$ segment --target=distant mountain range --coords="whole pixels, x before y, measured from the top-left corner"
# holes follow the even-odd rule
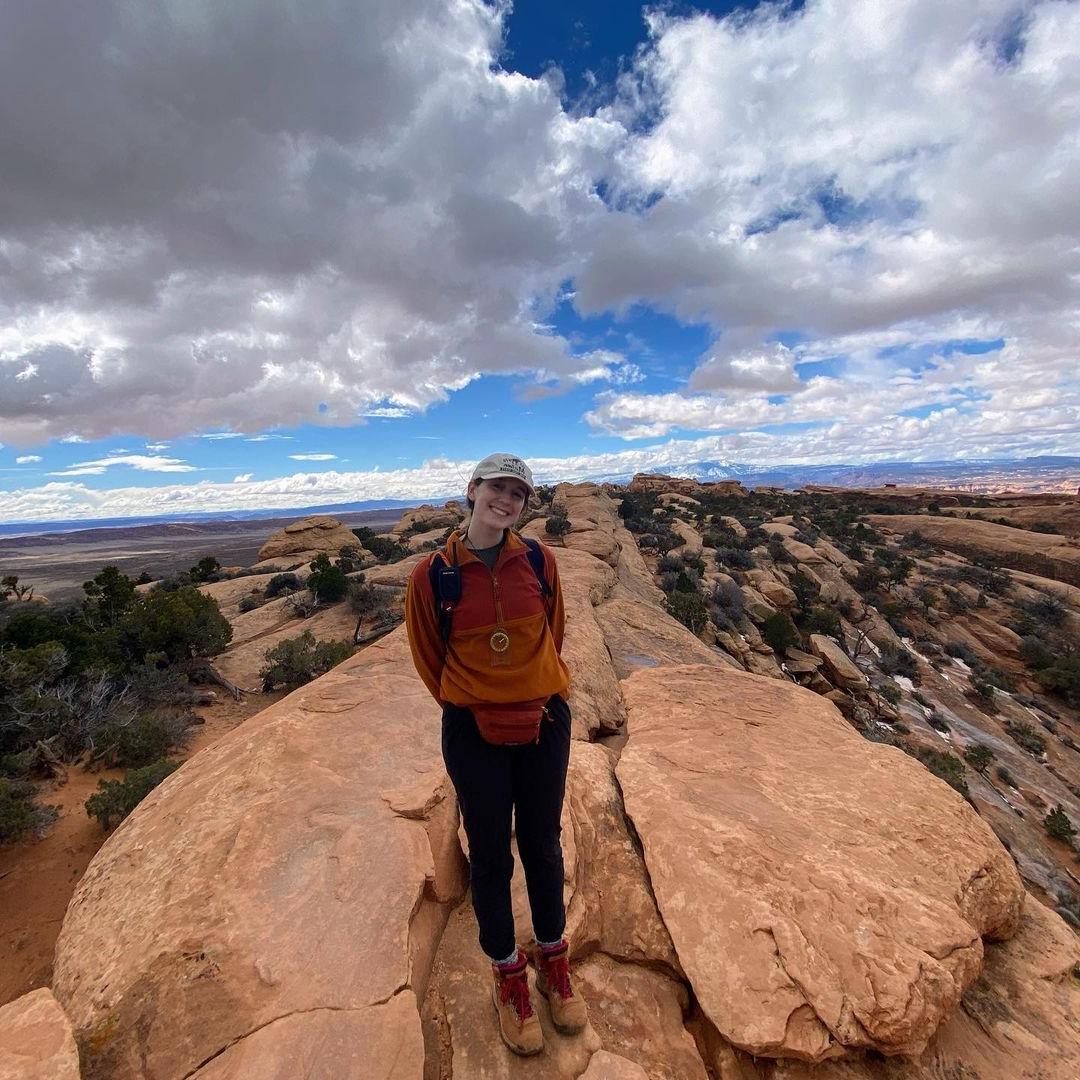
[[[1080,456],[1044,456],[1020,459],[979,459],[933,462],[887,462],[868,464],[785,465],[764,466],[715,460],[703,460],[655,470],[673,475],[692,477],[701,481],[737,480],[749,487],[779,487],[793,490],[810,484],[857,488],[890,484],[958,489],[987,494],[1009,491],[1018,492],[1076,493],[1080,487]],[[0,524],[0,536],[18,536],[181,522],[203,523],[306,516],[312,514],[339,514],[388,509],[404,509],[425,502],[439,503],[462,496],[455,491],[410,500],[372,500],[281,509],[191,512],[178,516],[163,516]],[[630,481],[631,473],[575,475],[575,481],[623,483]]]

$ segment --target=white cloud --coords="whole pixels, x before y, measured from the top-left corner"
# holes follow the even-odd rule
[[[40,455],[25,455],[17,456],[15,460],[17,465],[28,464],[41,462],[43,460]]]
[[[169,444],[167,443],[157,442],[159,443],[148,443],[145,445],[145,449],[153,453],[159,453],[163,452],[169,448]]]
[[[622,130],[618,123],[566,114],[552,85],[497,69],[508,3],[366,0],[359,33],[354,8],[323,0],[305,3],[302,20],[289,7],[244,0],[192,16],[180,2],[146,9],[116,0],[92,0],[84,18],[66,23],[34,8],[0,14],[0,95],[25,105],[0,119],[0,220],[6,221],[0,295],[0,402],[13,439],[30,443],[74,428],[91,437],[132,430],[169,438],[207,428],[239,433],[288,423],[348,424],[371,409],[423,410],[485,373],[551,371],[566,377],[580,366],[562,337],[534,332],[535,301],[553,297],[572,266],[575,221],[603,210],[590,191]],[[34,377],[14,380],[30,364]]]
[[[157,456],[122,454],[84,462],[79,462],[66,469],[49,474],[55,476],[100,475],[113,466],[127,466],[138,471],[173,473],[198,471],[196,466],[186,464],[180,459]]]
[[[247,483],[252,480],[253,474],[251,473],[245,473],[235,476],[233,483],[236,484]]]
[[[337,460],[337,455],[330,453],[316,453],[301,453],[289,455],[290,459],[301,461],[322,461]]]

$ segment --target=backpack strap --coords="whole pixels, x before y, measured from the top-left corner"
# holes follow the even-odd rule
[[[451,631],[453,610],[461,595],[461,576],[460,567],[449,563],[441,550],[432,555],[429,565],[429,580],[435,601],[441,637],[445,648],[449,641]]]
[[[521,538],[528,548],[528,558],[540,586],[542,595],[546,598],[552,596],[552,591],[546,577],[544,556],[542,546],[536,538],[522,536]]]

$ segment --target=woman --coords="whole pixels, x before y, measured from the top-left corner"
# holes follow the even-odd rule
[[[443,549],[415,566],[407,590],[406,619],[412,653],[419,675],[442,708],[442,751],[447,770],[455,788],[469,845],[471,891],[481,947],[493,964],[492,996],[503,1041],[517,1054],[530,1055],[543,1050],[542,1032],[530,999],[526,952],[517,948],[510,890],[514,862],[511,852],[512,816],[532,914],[537,989],[547,998],[555,1028],[565,1035],[581,1031],[586,1023],[586,1007],[571,985],[566,943],[560,822],[570,745],[569,674],[560,656],[565,618],[557,565],[550,550],[534,541],[535,551],[512,529],[534,489],[531,471],[519,457],[495,453],[477,464],[466,490],[470,515],[467,528],[452,533]]]

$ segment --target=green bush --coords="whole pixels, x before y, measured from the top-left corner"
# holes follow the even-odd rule
[[[186,743],[194,717],[189,713],[156,712],[136,714],[121,721],[115,721],[105,726],[96,741],[95,756],[103,758],[114,766],[136,768],[144,767],[160,760],[172,749]]]
[[[775,612],[765,619],[762,629],[762,638],[778,655],[783,656],[788,648],[800,646],[801,642],[798,632],[788,616],[782,612]]]
[[[751,552],[743,549],[723,547],[716,549],[715,559],[718,567],[723,568],[744,570],[755,568],[756,560]]]
[[[1005,722],[1005,730],[1010,736],[1021,748],[1030,753],[1037,756],[1044,754],[1046,750],[1045,740],[1033,727],[1029,722],[1021,720],[1017,721],[1010,720]]]
[[[88,816],[96,818],[103,829],[108,829],[124,820],[145,797],[168,776],[178,768],[180,764],[162,759],[140,768],[129,769],[122,780],[103,780],[99,782],[99,790],[85,801],[85,807]]]
[[[974,744],[965,750],[964,755],[965,761],[974,769],[979,772],[983,772],[993,761],[994,756],[990,747],[984,744]]]
[[[667,608],[670,614],[695,634],[700,634],[707,624],[709,615],[704,599],[698,591],[672,591],[667,598]]]
[[[812,607],[800,621],[801,630],[808,635],[813,634],[820,634],[831,637],[839,643],[843,642],[843,631],[839,614],[831,608],[823,607]]]
[[[1049,812],[1043,820],[1044,828],[1049,836],[1064,843],[1070,847],[1074,845],[1076,830],[1071,821],[1060,805]]]
[[[126,615],[121,632],[133,642],[133,651],[141,662],[151,653],[162,653],[173,663],[200,657],[211,657],[222,651],[231,639],[233,629],[221,613],[216,601],[191,585],[172,591],[153,589]]]
[[[570,531],[570,523],[568,517],[563,513],[553,511],[546,520],[545,527],[546,534],[555,537],[562,537]]]
[[[325,673],[353,654],[353,643],[342,641],[316,641],[310,630],[306,630],[296,638],[283,641],[265,653],[266,663],[260,672],[264,691],[269,692],[279,685],[288,688],[298,687]]]
[[[1067,608],[1061,600],[1054,596],[1046,596],[1037,598],[1016,601],[1014,606],[1038,624],[1051,627],[1060,627],[1064,622],[1068,613]]]
[[[203,558],[195,565],[190,568],[187,572],[193,582],[203,583],[214,582],[220,580],[221,563],[215,558],[209,556]]]
[[[353,529],[353,533],[357,535],[364,547],[382,563],[394,563],[412,554],[407,547],[390,538],[377,536],[368,529]]]
[[[0,844],[17,840],[28,831],[39,830],[56,818],[57,812],[55,807],[38,805],[34,800],[35,789],[32,783],[0,777]]]
[[[1022,636],[1019,648],[1020,654],[1026,665],[1036,671],[1044,669],[1052,665],[1055,660],[1055,655],[1040,637],[1033,635]]]
[[[918,676],[918,667],[916,657],[907,648],[893,648],[887,647],[882,650],[879,660],[880,670],[887,675],[900,675],[915,680]]]
[[[1080,709],[1080,655],[1056,659],[1050,666],[1036,672],[1036,678],[1048,689],[1063,697],[1070,706]]]
[[[283,593],[297,591],[303,587],[299,578],[293,571],[274,575],[266,585],[264,589],[264,596],[269,599],[275,598]]]
[[[343,570],[338,566],[332,565],[328,556],[324,553],[319,555],[310,564],[311,572],[306,582],[309,592],[320,602],[333,603],[344,599],[348,586],[348,580]]]
[[[921,747],[916,750],[915,755],[933,774],[946,782],[966,799],[970,797],[963,763],[952,754],[928,748]]]

